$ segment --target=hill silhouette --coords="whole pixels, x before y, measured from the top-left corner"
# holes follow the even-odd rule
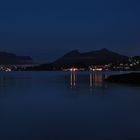
[[[53,62],[48,64],[44,64],[39,66],[33,67],[28,68],[28,70],[59,70],[65,68],[75,67],[82,68],[88,68],[89,66],[110,64],[111,63],[117,63],[128,60],[128,57],[114,52],[108,50],[104,48],[100,50],[93,51],[82,53],[77,50],[74,50],[67,53]]]
[[[122,61],[127,60],[128,58],[127,56],[121,55],[117,53],[110,51],[104,48],[103,49],[95,51],[85,52],[86,53],[81,53],[77,50],[72,50],[74,51],[69,52],[60,58],[58,59],[54,62],[52,63],[56,66],[73,66],[71,65],[77,66],[82,65],[86,66],[95,65],[102,65],[106,64],[119,62]]]
[[[29,64],[33,63],[32,60],[33,59],[29,56],[17,56],[16,54],[4,52],[0,52],[0,64],[3,65],[16,65]]]

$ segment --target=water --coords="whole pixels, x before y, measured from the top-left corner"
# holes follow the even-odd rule
[[[103,82],[103,79],[107,77],[109,73],[102,73],[80,72],[76,73],[64,72],[17,72],[7,73],[1,72],[0,75],[0,140],[135,140],[140,139],[140,87],[130,85],[114,84]]]

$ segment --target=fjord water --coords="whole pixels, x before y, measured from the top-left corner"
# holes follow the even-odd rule
[[[7,73],[1,72],[0,75],[0,140],[127,140],[131,140],[140,139],[140,87],[131,85],[119,84],[113,84],[104,82],[103,79],[107,77],[108,73],[77,72],[76,73],[64,72],[15,72]]]

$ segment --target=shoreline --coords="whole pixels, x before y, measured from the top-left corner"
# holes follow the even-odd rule
[[[132,73],[121,74],[115,75],[111,75],[106,79],[104,80],[111,83],[118,83],[129,84],[133,84],[140,85],[140,72],[130,72]]]

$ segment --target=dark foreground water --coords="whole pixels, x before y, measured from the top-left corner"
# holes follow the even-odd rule
[[[88,72],[73,73],[67,72],[15,72],[13,73],[0,73],[0,140],[140,140],[140,87],[131,85],[111,84],[103,82],[101,81],[108,75],[100,73],[96,74]]]

